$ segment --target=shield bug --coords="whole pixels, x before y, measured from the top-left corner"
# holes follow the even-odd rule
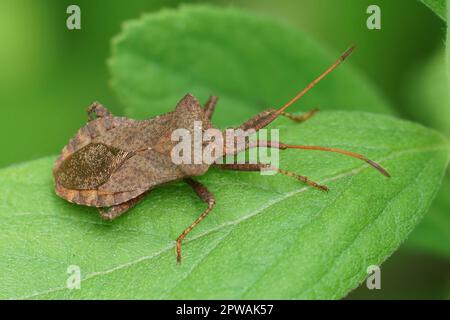
[[[61,197],[76,204],[97,207],[102,219],[113,220],[134,206],[151,190],[165,183],[183,180],[192,187],[196,194],[208,205],[204,212],[185,230],[181,233],[176,242],[176,261],[181,262],[181,244],[186,235],[213,209],[215,202],[213,194],[203,185],[191,177],[202,175],[212,166],[227,170],[250,171],[260,171],[267,168],[267,164],[221,164],[223,163],[176,164],[171,160],[171,153],[174,143],[171,139],[171,133],[178,128],[194,129],[194,122],[201,121],[204,130],[212,128],[211,118],[218,98],[212,96],[203,107],[192,95],[188,94],[178,102],[174,111],[145,120],[137,120],[113,116],[102,104],[94,103],[88,109],[88,121],[65,146],[54,165],[55,191]],[[355,47],[351,47],[330,67],[280,109],[270,109],[260,113],[242,124],[239,129],[257,131],[267,126],[279,116],[285,116],[297,122],[304,122],[314,114],[316,109],[299,116],[286,113],[286,109],[303,96],[315,85],[349,56]],[[236,154],[249,148],[264,147],[274,147],[281,150],[290,149],[320,150],[339,153],[363,160],[389,178],[389,173],[378,164],[359,154],[335,148],[316,146],[293,145],[270,141],[248,141],[243,148],[224,149],[217,159]],[[271,169],[295,178],[315,188],[327,191],[327,187],[319,184],[306,177],[272,167]]]

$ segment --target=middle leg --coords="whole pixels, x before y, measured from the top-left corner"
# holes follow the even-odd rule
[[[197,181],[190,178],[186,178],[185,180],[193,189],[199,197],[202,200],[207,203],[208,206],[198,218],[186,229],[182,233],[178,238],[176,242],[176,258],[178,263],[180,263],[182,257],[181,253],[182,243],[183,240],[189,232],[197,226],[209,213],[215,205],[215,199],[212,193],[208,191],[208,190],[204,185]]]
[[[300,175],[287,171],[265,164],[257,163],[259,164],[249,164],[215,164],[214,166],[220,169],[226,170],[243,171],[253,171],[272,170],[276,171],[280,173],[294,178],[305,183],[310,186],[319,190],[325,191],[329,191],[328,187],[320,184],[309,179],[308,177]]]

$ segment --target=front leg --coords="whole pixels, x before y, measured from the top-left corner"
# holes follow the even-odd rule
[[[252,130],[258,131],[268,125],[272,122],[280,115],[284,116],[296,122],[300,123],[304,122],[312,117],[316,113],[320,110],[316,109],[313,109],[303,114],[299,115],[294,115],[290,113],[285,112],[277,113],[277,109],[269,109],[264,111],[263,111],[258,114],[242,124],[239,128],[243,130],[249,130],[254,129]]]
[[[319,109],[315,108],[307,112],[299,115],[295,115],[290,113],[284,112],[281,113],[281,115],[286,117],[294,121],[294,122],[301,123],[306,121],[309,119],[319,111]]]
[[[110,117],[112,116],[112,113],[105,107],[99,103],[98,102],[94,102],[89,106],[87,110],[89,121],[96,119],[94,118]],[[95,113],[95,117],[94,116]]]

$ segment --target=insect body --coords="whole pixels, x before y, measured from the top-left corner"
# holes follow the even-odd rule
[[[76,204],[97,207],[102,218],[106,220],[113,220],[134,206],[152,189],[166,183],[182,180],[187,182],[207,205],[207,209],[178,237],[176,244],[177,261],[181,262],[181,244],[186,235],[211,211],[215,204],[214,196],[203,185],[191,178],[204,174],[211,165],[225,170],[258,171],[268,168],[266,164],[209,164],[205,163],[195,164],[175,164],[171,158],[171,151],[176,143],[170,139],[174,129],[181,128],[193,131],[195,122],[200,120],[204,131],[212,127],[211,119],[217,100],[214,96],[203,107],[192,95],[187,94],[177,105],[174,111],[149,119],[140,121],[114,116],[99,103],[92,104],[88,110],[89,120],[68,143],[55,163],[53,173],[55,180],[55,191],[61,197]],[[301,116],[296,116],[283,112],[343,61],[354,48],[350,48],[341,56],[339,60],[295,97],[280,109],[271,109],[264,111],[242,124],[239,128],[245,130],[253,129],[257,131],[266,126],[281,115],[286,116],[297,122],[303,122],[312,116],[316,110],[311,111]],[[251,143],[247,143],[243,149],[224,149],[221,157],[235,154],[246,149],[261,146],[283,149],[303,149],[329,151],[345,154],[365,161],[385,175],[390,176],[381,166],[361,155],[340,149],[315,146],[290,145],[279,142],[275,144],[270,141],[258,141]],[[272,167],[272,169],[295,178],[317,189],[328,190],[328,188],[310,180],[306,177]]]

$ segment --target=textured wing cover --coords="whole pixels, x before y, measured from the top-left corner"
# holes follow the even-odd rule
[[[106,182],[117,167],[126,159],[129,154],[128,152],[100,143],[91,143],[72,154],[64,161],[55,173],[56,182],[69,189],[85,190],[94,189]]]

